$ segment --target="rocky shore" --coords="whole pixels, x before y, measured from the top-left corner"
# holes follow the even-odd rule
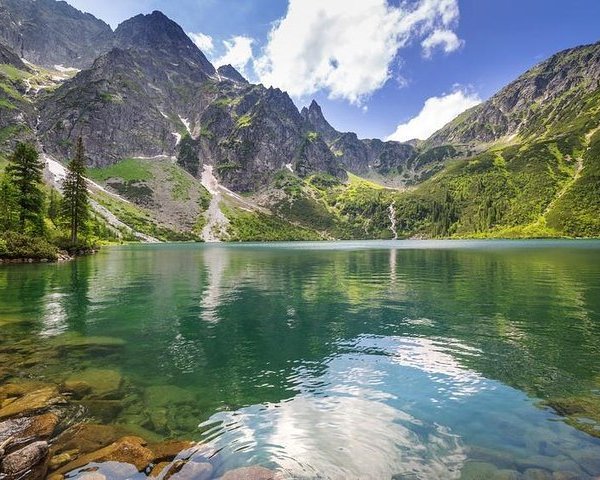
[[[207,446],[196,442],[180,440],[193,424],[196,428],[201,414],[196,396],[174,385],[152,386],[139,390],[132,385],[116,370],[90,367],[84,357],[91,352],[108,360],[123,347],[124,341],[109,337],[80,337],[75,335],[61,339],[60,344],[49,341],[36,345],[16,343],[0,349],[0,480],[40,480],[44,479],[121,480],[145,477],[167,479],[273,480],[279,478],[275,472],[259,465],[227,470],[220,454]],[[64,366],[64,357],[66,353],[79,358],[78,368]],[[53,373],[53,369],[62,371],[58,378]]]
[[[93,387],[83,381],[64,382],[61,386],[35,381],[7,382],[0,387],[0,477],[4,480],[31,480],[75,478],[83,480],[126,479],[136,475],[164,479],[212,479],[221,460],[218,453],[209,447],[194,442],[174,440],[152,441],[134,434],[125,427],[105,425],[76,420],[84,414],[75,398],[94,391]],[[223,480],[273,480],[278,478],[276,473],[259,465],[229,470],[219,477]]]

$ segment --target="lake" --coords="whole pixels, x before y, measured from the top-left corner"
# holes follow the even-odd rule
[[[259,464],[282,471],[291,478],[371,479],[498,478],[595,478],[600,472],[600,281],[600,241],[389,241],[247,244],[173,244],[108,247],[97,255],[62,264],[0,266],[0,368],[12,366],[4,375],[58,382],[78,379],[105,384],[118,381],[121,401],[103,404],[96,402],[81,414],[101,423],[118,424],[155,437],[203,440],[219,449],[221,471],[238,466]]]

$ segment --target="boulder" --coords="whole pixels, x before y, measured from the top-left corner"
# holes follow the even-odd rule
[[[122,381],[122,376],[118,371],[107,369],[102,369],[90,368],[73,374],[65,381],[65,385],[75,382],[83,382],[88,384],[91,388],[91,393],[96,396],[104,396],[115,393],[120,389]]]
[[[62,392],[70,394],[73,398],[77,399],[81,399],[92,391],[92,386],[88,383],[84,381],[76,380],[68,380],[64,382],[61,388]]]
[[[52,436],[59,421],[58,415],[51,413],[47,413],[42,415],[31,417],[13,418],[0,422],[0,445],[10,439],[8,446],[14,447],[27,442],[33,439],[41,440],[46,439]]]
[[[52,451],[53,455],[77,449],[83,454],[98,450],[114,442],[118,439],[126,435],[125,430],[114,426],[110,426],[94,424],[78,424],[71,427],[59,436],[52,447]]]
[[[280,475],[276,472],[260,466],[251,466],[249,467],[244,467],[226,472],[221,478],[221,480],[280,480]]]
[[[36,412],[47,408],[52,405],[64,402],[64,398],[60,396],[57,387],[45,387],[38,390],[33,391],[24,395],[0,410],[0,419],[16,416],[22,416]]]
[[[2,460],[1,473],[5,475],[8,480],[14,479],[25,478],[25,474],[28,480],[40,480],[45,478],[48,466],[48,459],[49,453],[48,444],[43,441],[39,441],[26,446],[8,455]]]
[[[134,465],[138,471],[142,471],[152,461],[154,454],[146,447],[146,443],[142,438],[130,436],[122,438],[108,446],[81,456],[74,461],[60,468],[57,472],[63,474],[77,469],[91,463],[116,462]]]
[[[176,458],[181,452],[186,452],[194,445],[192,442],[184,441],[167,441],[163,442],[151,444],[147,447],[154,453],[153,463],[158,464],[164,462],[169,462]]]

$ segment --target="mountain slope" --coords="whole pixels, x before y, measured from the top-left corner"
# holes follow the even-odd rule
[[[513,140],[517,137],[523,140],[531,140],[542,137],[547,138],[568,133],[586,131],[597,125],[600,81],[600,42],[590,45],[582,46],[560,52],[526,72],[487,101],[469,110],[430,137],[427,142],[428,145],[454,144],[479,144],[497,141],[502,139]]]
[[[402,184],[414,181],[419,176],[412,168],[411,162],[417,155],[417,151],[412,144],[390,141],[386,142],[376,139],[360,140],[355,133],[349,132],[343,133],[334,129],[325,118],[319,105],[313,100],[309,107],[304,107],[301,112],[306,123],[325,140],[327,144],[346,169],[358,174],[369,176],[375,175],[381,181],[396,179],[396,183]]]
[[[109,50],[113,40],[113,32],[107,24],[89,14],[82,13],[63,1],[47,0],[0,0],[0,40],[22,57],[35,64],[47,67],[58,65],[80,68],[91,65],[97,56]]]

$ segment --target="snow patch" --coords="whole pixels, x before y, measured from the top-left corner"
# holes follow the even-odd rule
[[[286,165],[285,163],[285,166],[289,171],[293,173],[293,168],[291,163],[287,163]]]
[[[189,120],[190,119],[184,118],[180,115],[179,114],[179,118],[186,128],[189,134],[191,135],[191,125]]]
[[[165,119],[169,119],[169,118],[163,111],[159,111],[159,112]]]
[[[180,142],[182,137],[180,133],[174,132],[171,134],[174,135],[176,139],[176,145],[179,145]]]
[[[80,70],[75,68],[70,67],[66,67],[62,65],[54,65],[54,69],[60,72],[67,73],[76,73],[80,72]]]

